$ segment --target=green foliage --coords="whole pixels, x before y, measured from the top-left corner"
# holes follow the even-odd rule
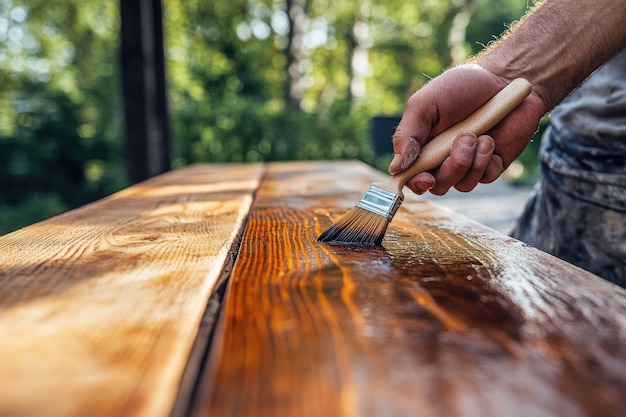
[[[0,206],[0,235],[7,233],[41,220],[48,218],[64,211],[67,207],[56,194],[41,194],[37,192],[28,193],[27,197],[17,204]]]
[[[0,147],[0,232],[5,232],[107,195],[127,184],[122,169],[118,78],[120,72],[116,66],[118,19],[116,7],[95,1],[67,0],[52,7],[49,2],[0,0]]]
[[[500,37],[502,33],[522,16],[526,12],[529,3],[525,1],[505,1],[483,0],[477,0],[476,11],[468,25],[466,37],[471,56],[476,54],[491,42]]]
[[[373,154],[368,128],[372,116],[401,114],[408,96],[452,63],[448,38],[455,16],[467,2],[460,0],[424,0],[392,2],[380,0],[292,0],[302,6],[303,29],[298,85],[302,92],[298,107],[291,107],[287,100],[291,79],[288,72],[290,30],[286,0],[163,0],[169,101],[174,141],[174,168],[200,162],[242,162],[357,158],[385,170],[390,158]],[[0,233],[109,194],[127,185],[123,170],[120,78],[118,60],[119,13],[116,2],[89,0],[60,0],[52,3],[41,0],[0,0]],[[466,50],[475,52],[523,13],[527,2],[520,0],[477,0],[467,31]],[[355,53],[365,53],[366,63],[353,60]],[[358,70],[360,75],[360,88],[353,88]]]

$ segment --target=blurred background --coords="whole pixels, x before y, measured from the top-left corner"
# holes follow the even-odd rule
[[[332,159],[358,159],[385,171],[391,157],[390,140],[394,125],[410,95],[431,78],[463,60],[500,35],[510,23],[522,17],[528,6],[527,0],[162,0],[149,0],[160,8],[154,17],[162,25],[162,39],[153,38],[163,53],[166,105],[156,117],[161,119],[167,143],[166,169],[175,169],[194,163]],[[108,195],[138,180],[128,172],[135,162],[129,155],[126,124],[133,118],[128,97],[136,93],[128,75],[128,50],[123,66],[122,18],[124,7],[142,0],[103,1],[99,0],[0,0],[0,235]],[[533,183],[537,174],[539,133],[506,176],[511,183]],[[136,22],[126,21],[127,34]]]

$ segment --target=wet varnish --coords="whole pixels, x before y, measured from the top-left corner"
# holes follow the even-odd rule
[[[389,226],[382,248],[328,246],[316,242],[316,237],[356,204],[370,184],[384,176],[361,163],[343,161],[199,166],[166,174],[95,203],[0,238],[0,416],[260,416],[556,416],[622,416],[626,406],[626,291],[570,265],[410,194]]]
[[[404,203],[390,227],[380,249],[327,246],[316,242],[315,237],[354,205],[378,174],[357,163],[271,165],[256,198],[225,298],[225,304],[194,408],[193,416],[525,416],[621,416],[626,405],[626,292],[588,273],[415,197]]]

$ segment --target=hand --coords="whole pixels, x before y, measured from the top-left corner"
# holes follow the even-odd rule
[[[472,64],[455,67],[432,80],[410,98],[400,122],[393,136],[394,158],[389,167],[389,172],[393,174],[404,171],[416,160],[422,146],[438,134],[467,117],[510,82],[477,65]],[[449,157],[435,170],[418,174],[407,183],[407,187],[419,195],[427,191],[437,195],[444,195],[453,185],[458,191],[469,192],[479,183],[492,183],[519,155],[529,142],[545,112],[544,102],[533,92],[526,100],[490,131],[478,137],[472,132],[463,132],[456,138]]]

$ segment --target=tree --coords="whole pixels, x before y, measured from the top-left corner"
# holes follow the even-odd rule
[[[389,160],[374,157],[367,125],[372,116],[381,114],[400,115],[409,96],[426,81],[504,31],[506,24],[524,14],[526,0],[418,0],[390,2],[386,0],[163,0],[167,80],[174,145],[174,167],[200,162],[225,162],[357,158],[384,169]],[[116,3],[93,0],[59,0],[53,4],[42,0],[0,0],[0,211],[4,231],[19,225],[13,216],[35,206],[52,208],[27,219],[22,224],[98,198],[127,185],[122,157],[121,88],[118,62],[120,21]]]
[[[22,1],[0,0],[0,38],[2,46],[0,52],[0,124],[0,204],[8,208],[0,213],[0,231],[6,231],[108,194],[125,185],[121,163],[118,69],[115,63],[117,47],[118,15],[114,5],[92,0],[64,1],[62,7],[50,7],[50,3],[38,0]],[[34,216],[8,217],[5,213],[30,213]]]

